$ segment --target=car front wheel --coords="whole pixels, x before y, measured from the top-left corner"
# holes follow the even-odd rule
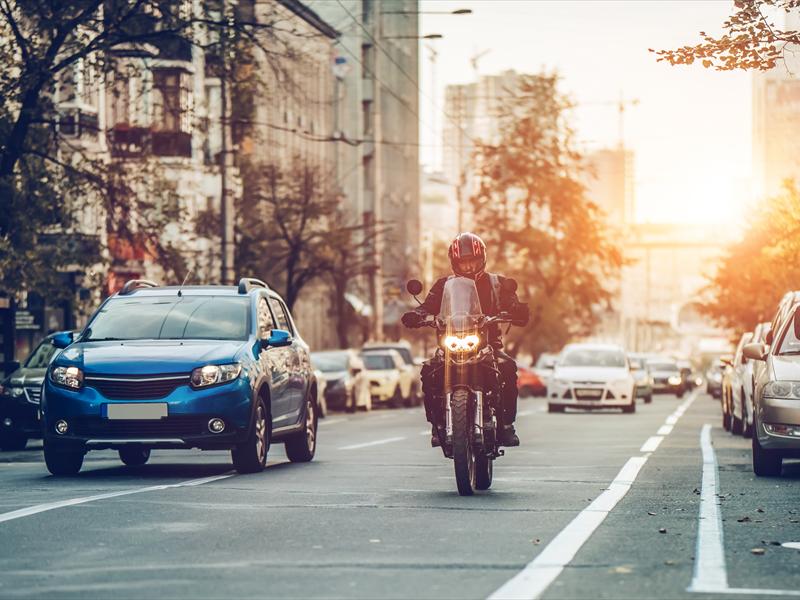
[[[74,476],[80,471],[84,458],[84,452],[67,451],[53,446],[45,441],[44,446],[44,455],[46,467],[51,474],[57,476]]]
[[[231,450],[232,460],[235,469],[240,473],[256,473],[261,471],[265,468],[269,442],[268,414],[263,399],[259,398],[255,409],[253,426],[247,440]]]
[[[119,456],[121,461],[128,466],[141,466],[147,463],[150,457],[151,452],[150,449],[131,447],[129,448],[124,448],[119,450]]]
[[[782,456],[777,452],[773,450],[767,450],[762,447],[759,442],[757,433],[754,432],[752,440],[752,462],[755,475],[761,477],[773,477],[781,475],[782,465]]]
[[[285,441],[285,448],[287,456],[291,462],[310,462],[314,457],[316,448],[317,428],[317,413],[315,403],[310,394],[307,399],[304,427],[302,431],[294,434]]]

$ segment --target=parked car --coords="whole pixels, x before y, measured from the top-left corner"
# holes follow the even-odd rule
[[[370,390],[373,403],[387,403],[393,407],[398,407],[404,404],[401,388],[402,374],[404,363],[402,358],[396,350],[372,350],[362,354],[367,376],[370,383]]]
[[[773,320],[770,332],[765,339],[770,339],[771,344],[757,342],[744,345],[743,355],[750,359],[765,362],[765,367],[759,369],[755,384],[752,447],[752,458],[753,470],[757,476],[776,476],[781,474],[783,459],[800,457],[800,383],[800,339],[800,303],[796,302],[792,309],[783,312],[783,321],[777,318]]]
[[[548,387],[548,412],[563,412],[566,407],[587,409],[620,408],[626,413],[633,413],[636,407],[635,398],[635,382],[628,363],[626,354],[622,347],[609,344],[571,344],[566,346],[555,367],[551,381]]]
[[[20,450],[25,448],[29,439],[41,439],[41,424],[39,414],[42,384],[48,365],[60,350],[53,345],[54,333],[43,339],[20,366],[0,383],[0,450]]]
[[[536,362],[533,366],[533,371],[541,380],[543,384],[547,387],[551,378],[559,355],[551,353],[542,353],[538,358]]]
[[[314,369],[314,376],[317,383],[317,396],[318,418],[325,418],[328,413],[327,402],[325,398],[325,393],[327,385],[327,382],[323,373],[319,369]]]
[[[725,431],[730,431],[731,425],[731,414],[732,410],[731,406],[732,402],[730,392],[733,367],[734,355],[725,355],[720,357],[722,379],[721,384],[721,399],[722,425]]]
[[[754,397],[755,382],[760,374],[760,370],[765,367],[765,362],[744,358],[745,362],[742,378],[743,388],[743,407],[744,421],[742,435],[747,438],[751,438],[753,429]],[[750,343],[765,343],[766,338],[771,326],[770,322],[764,322],[757,325],[754,329]]]
[[[673,394],[680,399],[683,396],[685,391],[683,380],[677,361],[668,357],[657,357],[648,359],[646,365],[650,372],[653,382],[653,392],[657,394]]]
[[[640,354],[629,354],[628,357],[631,370],[636,386],[636,396],[643,399],[645,403],[651,403],[653,398],[653,379],[647,366],[645,356]]]
[[[67,334],[54,335],[54,346],[66,349],[58,354],[48,369],[43,388],[42,403],[45,463],[54,475],[77,474],[88,450],[115,449],[126,466],[146,464],[152,449],[195,448],[206,450],[230,450],[235,469],[244,474],[264,470],[270,443],[283,442],[290,462],[312,461],[316,448],[317,415],[316,386],[307,348],[282,298],[261,281],[245,278],[236,286],[200,286],[160,287],[149,281],[132,280],[100,306],[78,337]]]
[[[722,373],[723,365],[718,361],[711,363],[705,374],[706,391],[712,398],[721,399],[722,393]]]
[[[403,341],[396,342],[367,342],[362,348],[362,352],[368,352],[390,350],[394,350],[400,355],[403,362],[401,370],[401,393],[406,406],[418,406],[422,404],[423,398],[420,373],[422,367],[416,363],[412,353],[410,343]]]
[[[730,369],[724,370],[723,383],[723,395],[727,400],[723,402],[723,412],[727,415],[728,421],[725,428],[737,436],[744,432],[744,424],[747,418],[745,403],[745,383],[746,377],[745,368],[749,360],[742,353],[744,345],[750,343],[754,332],[745,332],[741,337],[734,354]]]
[[[311,355],[312,364],[323,373],[326,382],[325,387],[325,398],[327,405],[332,408],[353,412],[359,409],[370,411],[372,406],[369,383],[362,358],[356,350],[349,349],[314,352]]]
[[[518,364],[518,377],[517,384],[520,397],[538,397],[545,396],[547,391],[546,387],[538,375],[533,370]]]

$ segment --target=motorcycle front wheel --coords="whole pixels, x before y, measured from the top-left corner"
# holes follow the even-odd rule
[[[458,388],[453,391],[451,402],[452,425],[453,435],[453,456],[456,481],[459,494],[463,496],[472,495],[477,487],[477,471],[476,458],[472,446],[470,434],[473,426],[473,421],[469,407],[469,390],[465,388]]]

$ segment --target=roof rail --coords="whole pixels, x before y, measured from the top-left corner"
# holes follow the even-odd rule
[[[246,294],[254,288],[258,287],[260,288],[269,289],[269,287],[264,281],[254,278],[250,278],[244,277],[240,279],[238,286],[238,294]]]
[[[120,291],[118,295],[128,295],[132,293],[136,290],[142,288],[151,288],[158,287],[158,284],[154,282],[149,280],[139,279],[134,279],[126,282]]]

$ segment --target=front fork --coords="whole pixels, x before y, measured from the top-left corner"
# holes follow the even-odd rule
[[[474,433],[473,442],[483,444],[484,418],[484,395],[482,391],[471,391],[471,396],[475,399],[474,408]],[[451,404],[452,392],[446,394],[445,410],[446,432],[448,441],[452,441],[453,429],[452,408]]]

